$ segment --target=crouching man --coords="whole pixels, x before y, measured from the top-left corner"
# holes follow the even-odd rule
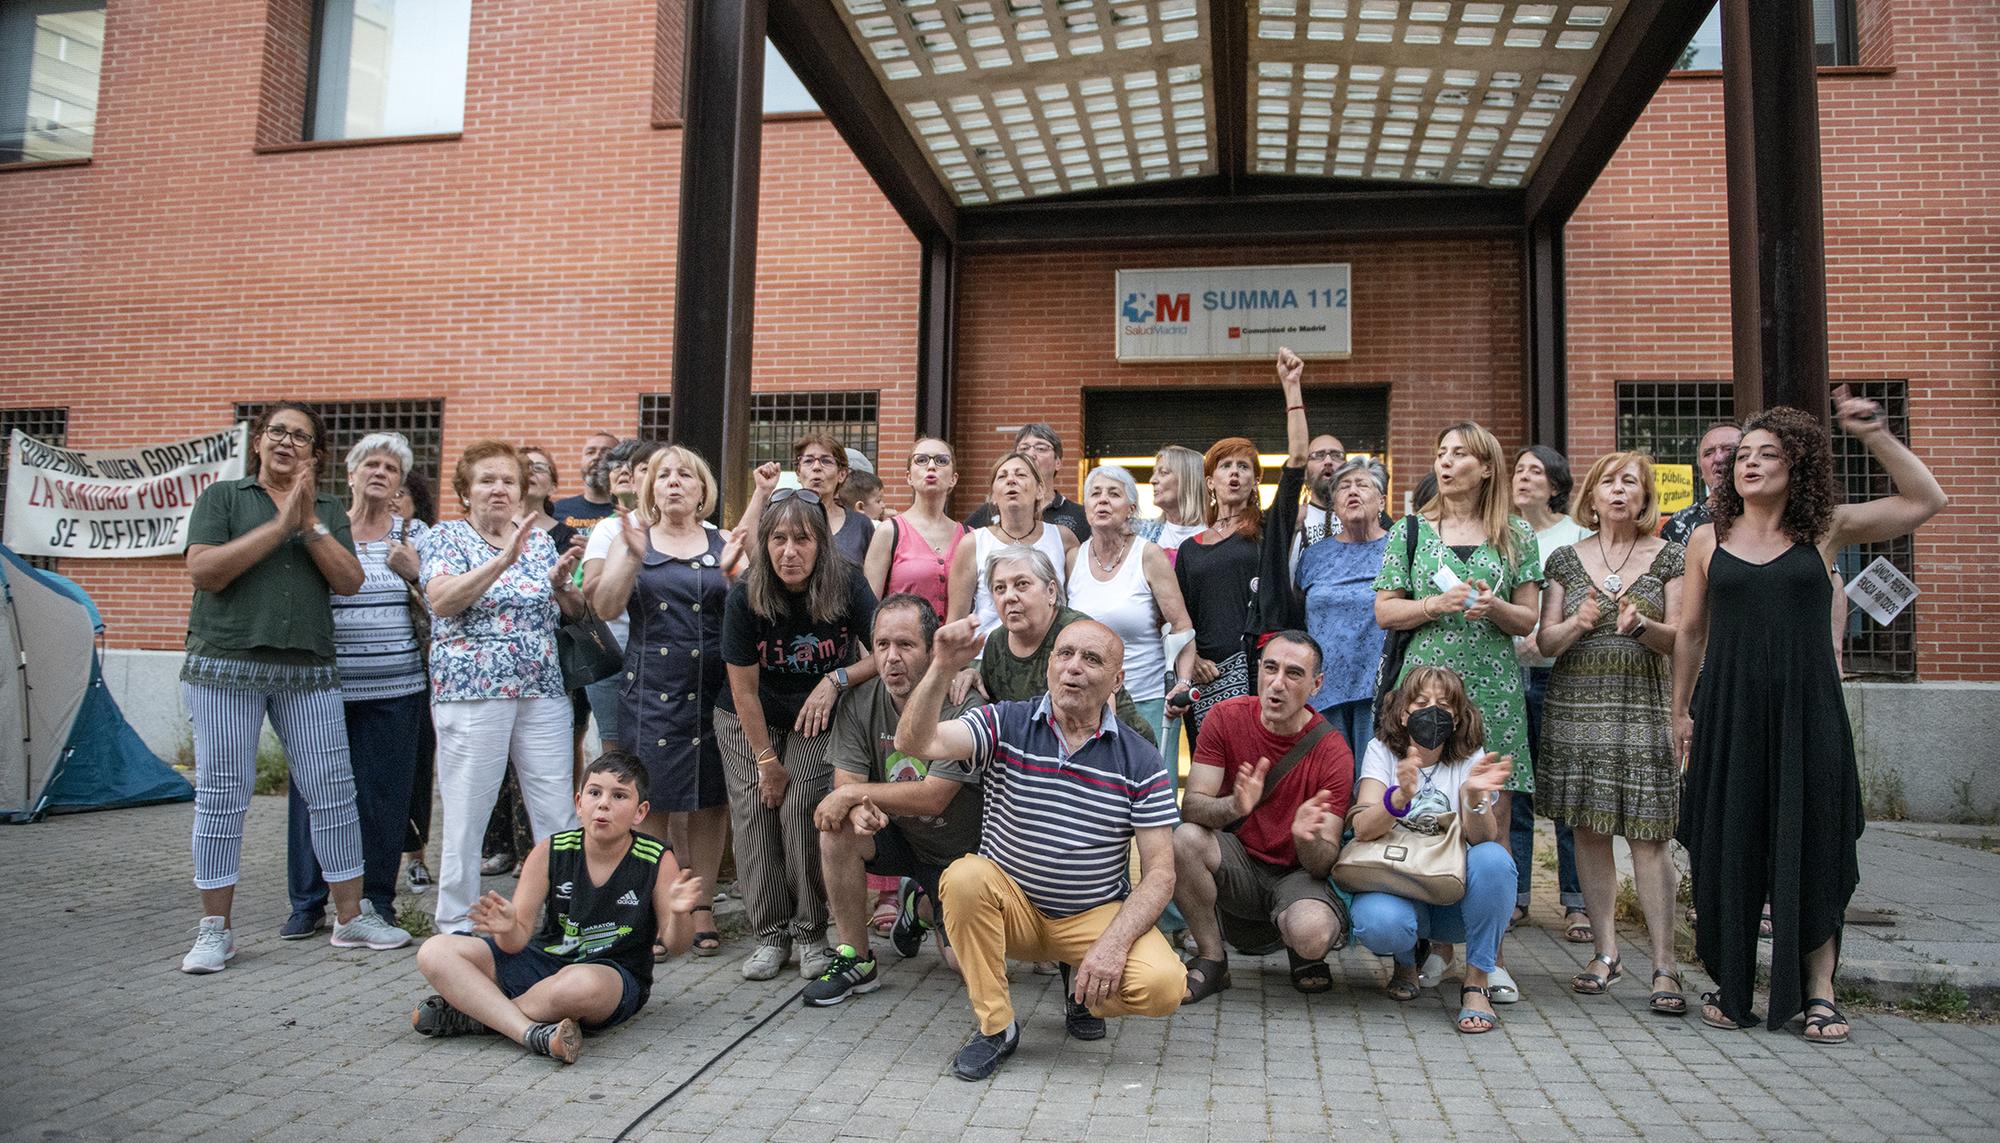
[[[978,782],[964,761],[924,761],[894,749],[898,718],[929,667],[939,617],[927,599],[906,592],[885,597],[876,609],[870,647],[878,674],[842,696],[833,720],[828,758],[833,768],[833,787],[816,808],[823,880],[839,941],[827,971],[805,987],[800,1001],[807,1007],[827,1007],[878,988],[875,954],[871,950],[868,875],[903,877],[898,916],[889,938],[900,957],[912,957],[920,950],[924,927],[936,928],[936,903],[942,870],[979,846],[982,802]],[[944,716],[954,718],[981,701],[975,694],[962,703],[946,705]],[[958,962],[942,942],[939,950],[954,970]]]
[[[1173,892],[1172,829],[1178,818],[1159,751],[1115,718],[1111,701],[1122,682],[1123,644],[1109,628],[1089,619],[1070,623],[1057,637],[1047,668],[1048,693],[1038,699],[995,703],[940,724],[939,710],[954,675],[972,661],[982,642],[975,616],[940,627],[930,668],[902,711],[895,747],[918,758],[967,758],[986,791],[980,850],[953,863],[942,877],[940,893],[947,935],[958,957],[978,1026],[952,1064],[954,1074],[965,1080],[987,1079],[1020,1043],[1006,975],[1007,958],[1057,961],[1077,966],[1065,974],[1066,1028],[1077,1038],[1101,1038],[1105,1016],[1167,1016],[1179,1006],[1185,971],[1155,924]],[[1136,887],[1127,881],[1128,850],[1136,837],[1142,874]]]
[[[1185,975],[1189,1004],[1231,986],[1223,939],[1247,952],[1286,947],[1295,989],[1306,994],[1328,991],[1333,980],[1324,956],[1346,943],[1342,904],[1326,881],[1339,851],[1344,815],[1350,802],[1353,765],[1350,747],[1307,702],[1321,686],[1321,650],[1309,634],[1291,629],[1272,635],[1261,653],[1258,694],[1229,699],[1215,706],[1204,721],[1181,809],[1185,820],[1175,833],[1176,900],[1198,949]]]
[[[655,933],[672,953],[686,951],[692,935],[688,917],[700,900],[700,881],[680,867],[663,842],[633,831],[648,812],[646,771],[633,755],[611,750],[587,765],[575,800],[581,829],[556,833],[534,847],[524,863],[513,900],[489,890],[469,911],[476,935],[442,934],[429,938],[419,950],[418,968],[437,993],[420,1002],[410,1017],[417,1032],[431,1037],[497,1031],[539,1054],[573,1064],[580,1053],[582,1032],[606,1030],[632,1017],[649,999]]]

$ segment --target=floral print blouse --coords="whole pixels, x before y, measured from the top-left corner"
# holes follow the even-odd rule
[[[547,534],[537,531],[527,542],[519,559],[473,604],[455,617],[434,617],[430,665],[434,702],[559,697],[565,694],[555,643],[560,617],[550,578],[559,556]],[[493,558],[498,552],[465,520],[452,520],[431,529],[422,540],[420,582],[427,588],[434,576],[464,574]]]

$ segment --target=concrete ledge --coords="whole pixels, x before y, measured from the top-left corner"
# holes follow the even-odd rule
[[[1904,817],[1915,821],[1984,822],[2000,820],[2000,770],[1989,762],[1993,730],[2000,725],[2000,684],[1955,682],[1886,683],[1861,681],[1844,687],[1870,817]]]

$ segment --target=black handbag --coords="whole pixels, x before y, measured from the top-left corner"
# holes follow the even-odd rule
[[[1373,718],[1378,726],[1383,722],[1386,698],[1395,688],[1403,672],[1408,649],[1415,632],[1411,630],[1388,630],[1376,676]],[[1406,562],[1410,575],[1414,578],[1414,559],[1416,552],[1420,518],[1414,512],[1405,518],[1406,532]]]
[[[592,612],[581,617],[564,621],[556,633],[557,651],[565,689],[573,691],[610,677],[623,669],[624,655],[607,623]]]

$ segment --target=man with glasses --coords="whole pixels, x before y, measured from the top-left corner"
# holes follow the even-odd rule
[[[1031,423],[1022,427],[1014,441],[1013,450],[1031,460],[1042,477],[1043,486],[1049,490],[1050,499],[1042,508],[1041,517],[1044,522],[1062,525],[1074,533],[1080,543],[1091,535],[1088,518],[1082,506],[1066,498],[1058,489],[1056,479],[1063,457],[1063,444],[1053,428],[1046,423]],[[977,529],[992,524],[997,518],[997,510],[992,503],[984,503],[965,522],[968,529]]]
[[[1297,533],[1294,537],[1288,564],[1295,582],[1301,550],[1305,547],[1339,534],[1340,524],[1333,509],[1334,482],[1331,475],[1347,459],[1343,441],[1330,434],[1319,434],[1309,442],[1305,478],[1309,498],[1300,513]]]

